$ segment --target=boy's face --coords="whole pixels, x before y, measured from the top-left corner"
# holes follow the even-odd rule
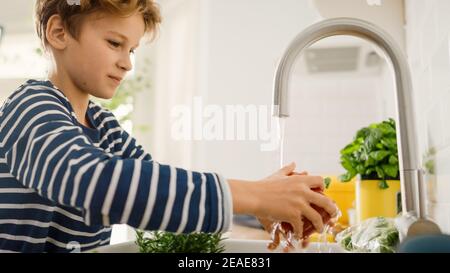
[[[112,98],[117,88],[127,72],[132,69],[131,56],[138,45],[145,32],[145,25],[141,14],[137,13],[131,16],[123,18],[118,16],[102,14],[94,14],[85,19],[80,29],[79,35],[77,40],[71,37],[62,55],[63,64],[70,78],[77,88],[84,92],[100,98],[108,99]]]

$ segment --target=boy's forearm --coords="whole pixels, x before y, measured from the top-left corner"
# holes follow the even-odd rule
[[[230,189],[232,195],[233,207],[233,213],[238,214],[246,214],[255,215],[258,207],[258,200],[256,192],[257,190],[257,182],[246,181],[242,180],[230,179],[228,181]]]

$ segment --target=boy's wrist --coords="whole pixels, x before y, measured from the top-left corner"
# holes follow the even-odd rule
[[[257,189],[257,181],[249,181],[230,179],[228,181],[230,189],[232,195],[233,205],[233,213],[240,214],[257,215],[257,211],[259,206],[259,200],[256,193]]]

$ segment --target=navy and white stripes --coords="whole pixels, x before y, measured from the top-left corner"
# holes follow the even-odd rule
[[[136,143],[135,139],[122,129],[112,113],[90,101],[86,116],[94,128],[85,127],[77,121],[73,110],[66,96],[49,81],[29,80],[12,94],[0,109],[0,252],[38,252],[71,251],[74,244],[80,246],[82,251],[109,243],[112,224],[124,223],[136,228],[148,230],[165,230],[183,233],[195,231],[214,232],[225,231],[230,228],[232,213],[231,194],[226,181],[215,173],[196,172],[158,163]]]

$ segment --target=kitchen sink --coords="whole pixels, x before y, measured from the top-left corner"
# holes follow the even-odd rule
[[[273,253],[270,251],[266,247],[269,242],[268,240],[254,240],[232,239],[227,239],[223,241],[225,248],[225,253]],[[293,253],[345,253],[346,251],[340,247],[337,243],[318,243],[314,242],[310,243],[308,247],[304,249],[298,249]],[[129,242],[126,242],[117,244],[100,247],[88,252],[95,253],[135,253],[139,252],[138,247],[133,240]],[[273,252],[282,252],[281,248],[279,248]]]

